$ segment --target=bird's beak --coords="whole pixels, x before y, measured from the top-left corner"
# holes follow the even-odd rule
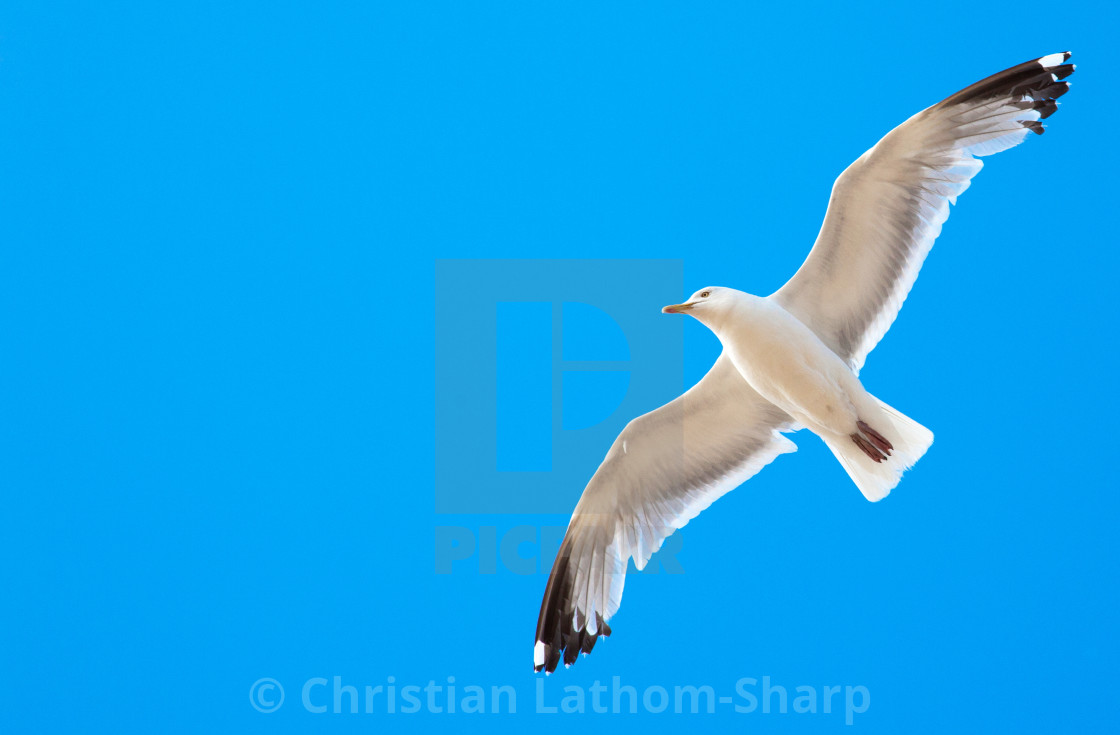
[[[692,310],[694,303],[683,303],[681,304],[669,305],[662,308],[662,313],[670,314],[685,313]]]

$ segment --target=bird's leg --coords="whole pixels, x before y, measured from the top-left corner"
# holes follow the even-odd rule
[[[851,433],[850,437],[853,441],[869,458],[878,463],[883,461],[886,457],[879,449],[860,433]]]
[[[882,452],[889,457],[894,446],[884,437],[865,422],[861,420],[857,422],[857,428]]]

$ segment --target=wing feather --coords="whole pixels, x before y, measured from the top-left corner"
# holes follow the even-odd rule
[[[988,77],[908,119],[849,166],[835,181],[821,231],[806,261],[792,278],[771,297],[813,329],[856,373],[895,319],[949,213],[949,208],[966,189],[983,164],[977,157],[993,154],[1022,142],[1029,133],[1043,133],[1041,121],[1057,111],[1057,98],[1069,91],[1069,83],[1062,81],[1074,71],[1067,52],[1041,57]]]
[[[570,665],[579,651],[589,652],[600,635],[610,635],[608,621],[619,608],[629,559],[641,570],[666,539],[721,496],[749,478],[780,454],[797,448],[779,432],[796,428],[791,418],[761,397],[742,379],[726,355],[721,356],[706,376],[683,396],[629,423],[616,440],[578,502],[547,584],[538,622],[534,652],[534,669],[552,671],[561,660]]]

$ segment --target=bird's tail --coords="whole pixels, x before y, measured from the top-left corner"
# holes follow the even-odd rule
[[[874,417],[862,417],[855,432],[850,435],[838,435],[823,437],[827,445],[840,462],[864,496],[873,503],[886,497],[899,482],[904,471],[913,466],[925,453],[933,441],[933,434],[926,428],[876,398],[879,410]]]

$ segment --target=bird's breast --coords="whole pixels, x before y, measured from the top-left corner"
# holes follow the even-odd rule
[[[846,366],[811,330],[779,307],[757,311],[734,322],[720,338],[738,372],[763,397],[795,416],[805,416],[838,402],[844,393],[840,371],[847,371]]]

